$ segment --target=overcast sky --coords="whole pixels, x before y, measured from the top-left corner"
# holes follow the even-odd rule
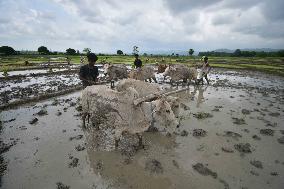
[[[43,45],[54,51],[64,51],[69,47],[81,51],[88,46],[94,52],[107,52],[114,53],[118,48],[126,52],[131,52],[134,45],[138,46],[140,51],[159,50],[185,50],[192,48],[198,51],[204,51],[225,48],[233,49],[240,48],[284,48],[284,0],[160,0],[0,0],[0,46],[5,45],[11,46],[18,50],[26,49],[35,51],[39,46]]]

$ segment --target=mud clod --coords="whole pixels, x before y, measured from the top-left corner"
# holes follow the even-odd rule
[[[234,151],[232,148],[228,147],[222,147],[222,151],[229,153],[233,153]]]
[[[269,113],[269,115],[273,117],[277,117],[281,115],[280,114],[279,112],[275,112],[273,113]]]
[[[152,172],[150,173],[155,173],[160,174],[158,173],[163,173],[163,169],[162,165],[159,161],[155,159],[150,159],[152,160],[148,160],[146,161],[145,170]]]
[[[273,136],[274,134],[274,130],[270,129],[261,129],[260,132],[260,134],[269,136]]]
[[[0,179],[1,177],[1,176],[5,174],[5,172],[7,169],[7,163],[2,156],[1,154],[0,159]],[[0,186],[1,188],[1,184],[0,182]]]
[[[81,106],[77,106],[75,109],[79,112],[83,111],[82,110],[82,106],[80,105]]]
[[[207,135],[207,131],[206,131],[202,129],[195,129],[194,128],[193,133],[192,135],[196,137],[205,137]]]
[[[78,136],[70,137],[69,139],[70,141],[75,140],[79,140],[83,138],[83,135],[76,135]]]
[[[183,130],[180,135],[183,136],[188,136],[189,133],[185,130]]]
[[[100,159],[96,164],[96,169],[98,170],[102,170],[103,168],[103,163]]]
[[[73,168],[78,166],[79,159],[77,158],[72,158],[72,160],[69,164],[69,168]]]
[[[178,168],[179,168],[179,165],[176,160],[172,160],[173,165]]]
[[[279,175],[278,172],[271,172],[270,175],[274,176],[278,176]]]
[[[78,151],[82,151],[85,150],[85,147],[79,144],[79,145],[74,148]]]
[[[252,152],[250,148],[252,146],[248,143],[238,143],[240,144],[235,144],[234,147],[235,149],[242,153],[251,153]]]
[[[244,109],[242,109],[242,114],[247,115],[251,114],[250,113],[250,110]]]
[[[198,163],[192,166],[194,170],[195,170],[200,174],[204,176],[208,176],[209,175],[213,177],[215,180],[217,177],[217,173],[212,171],[201,163]]]
[[[55,114],[58,116],[62,115],[62,112],[59,111]]]
[[[70,186],[64,185],[63,183],[59,182],[57,182],[56,185],[57,185],[57,189],[70,189]]]
[[[48,114],[47,110],[43,109],[40,110],[40,111],[35,114],[41,116],[47,115],[48,115]]]
[[[209,113],[203,112],[198,112],[195,114],[193,114],[194,117],[198,119],[204,119],[213,117],[213,115]]]
[[[38,122],[38,118],[34,118],[30,121],[28,122],[31,124],[36,124],[34,123]]]
[[[230,188],[228,183],[224,180],[223,179],[219,179],[219,182],[223,184],[224,185],[224,189],[229,189]]]
[[[255,176],[259,176],[259,173],[256,172],[252,170],[251,169],[250,173]]]
[[[284,136],[281,137],[276,140],[281,144],[284,144]]]
[[[262,162],[255,160],[254,161],[250,161],[250,164],[257,168],[262,169],[263,169]]]
[[[237,118],[233,117],[232,119],[234,120],[233,123],[238,125],[242,125],[246,124],[245,120],[242,118]]]
[[[261,138],[259,136],[255,135],[253,135],[252,138],[256,140],[261,140]]]
[[[236,140],[237,140],[243,136],[239,134],[231,131],[225,131],[225,134],[223,136],[227,137],[231,137],[235,139]]]

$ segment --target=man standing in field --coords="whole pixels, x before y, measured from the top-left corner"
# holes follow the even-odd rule
[[[139,55],[137,54],[135,54],[135,58],[134,65],[136,69],[141,69],[142,67],[142,62],[139,58]]]
[[[198,80],[197,84],[199,84],[201,81],[203,86],[204,80],[203,82],[203,77],[206,79],[207,83],[208,84],[209,84],[209,80],[207,76],[208,73],[210,72],[211,68],[208,62],[208,57],[206,56],[204,57],[203,58],[203,62],[204,60],[202,67],[201,74],[201,78],[199,79]]]
[[[89,53],[87,56],[88,62],[90,62],[86,65],[81,66],[80,70],[79,75],[80,80],[82,80],[83,86],[86,87],[92,85],[93,85],[97,82],[99,74],[98,68],[95,64],[98,59],[98,57],[93,53]]]

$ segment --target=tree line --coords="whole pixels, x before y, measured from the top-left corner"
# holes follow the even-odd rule
[[[231,53],[227,52],[219,52],[211,51],[203,52],[199,52],[198,56],[205,56],[222,57],[284,57],[284,50],[280,50],[275,52],[271,52],[259,51],[260,52],[252,51],[241,51],[240,49],[236,49],[235,51]]]
[[[275,52],[268,52],[262,51],[258,52],[254,51],[241,51],[240,49],[236,49],[235,51],[231,53],[227,52],[221,52],[211,51],[203,52],[199,52],[198,56],[204,56],[223,57],[284,57],[284,50],[280,50]],[[55,55],[59,54],[74,55],[81,55],[82,53],[78,50],[77,50],[70,48],[66,49],[65,53],[53,51],[50,51],[47,47],[43,46],[39,46],[37,50],[37,54],[46,55]],[[19,51],[15,51],[12,47],[8,46],[1,46],[0,49],[0,55],[6,56],[11,55],[17,55],[26,54],[23,52]],[[91,52],[91,48],[84,48],[82,52],[85,54],[87,54]],[[133,54],[137,54],[139,53],[138,48],[137,46],[134,46]],[[189,49],[188,52],[189,56],[193,55],[194,51],[193,49]],[[125,55],[122,50],[117,50],[117,55]],[[179,56],[179,54],[177,54],[171,53],[173,54],[168,56]],[[98,55],[105,55],[100,53],[99,53]],[[147,56],[146,52],[145,54],[144,52],[144,56]]]
[[[66,51],[65,53],[54,51],[50,51],[47,47],[43,46],[39,46],[41,47],[38,47],[37,52],[33,52],[32,54],[50,55],[64,54],[69,55],[78,55],[83,54],[78,50],[77,50],[70,48],[66,49]],[[0,49],[0,55],[6,56],[13,55],[17,55],[26,54],[26,52],[24,51],[17,51],[12,48],[13,47],[7,46],[1,46]],[[90,53],[91,51],[91,49],[90,48],[86,48],[82,51],[85,53]]]

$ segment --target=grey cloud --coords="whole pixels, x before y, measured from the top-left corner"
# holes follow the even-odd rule
[[[273,0],[269,1],[265,1],[261,6],[263,14],[269,19],[269,20],[274,21],[284,20],[284,1],[282,0]],[[282,26],[283,28],[283,25]]]
[[[223,0],[164,0],[164,1],[166,5],[173,13],[177,13],[190,11],[195,9],[198,8],[205,8],[209,6],[213,5],[222,1]]]
[[[234,15],[226,14],[224,15],[219,15],[213,18],[212,20],[212,24],[215,25],[221,25],[232,24],[234,21]]]
[[[257,5],[263,1],[264,0],[224,0],[224,2],[223,0],[221,4],[220,2],[220,8],[224,8],[237,9],[241,9],[245,10],[255,6],[259,6]]]
[[[275,23],[268,23],[264,25],[250,26],[238,26],[234,27],[234,31],[235,31],[246,34],[255,35],[259,36],[266,39],[277,39],[284,38],[284,27],[279,27],[281,26],[279,24]],[[282,25],[283,26],[283,22]]]

